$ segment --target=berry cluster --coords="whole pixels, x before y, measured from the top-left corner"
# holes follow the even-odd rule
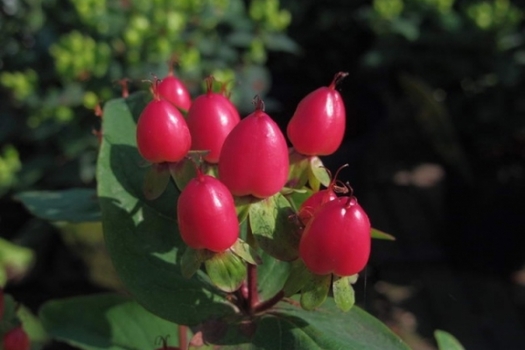
[[[336,86],[348,74],[339,72],[329,86],[316,89],[301,100],[287,127],[287,136],[293,147],[289,149],[285,137],[278,126],[264,110],[264,102],[256,96],[254,100],[255,110],[243,119],[228,98],[223,85],[220,92],[213,92],[213,77],[206,79],[207,91],[192,101],[183,83],[170,73],[164,80],[152,82],[153,100],[147,104],[139,117],[136,134],[138,149],[143,158],[150,162],[155,176],[147,176],[146,182],[172,175],[181,192],[177,204],[177,218],[180,235],[188,247],[199,252],[197,260],[206,262],[216,256],[232,251],[249,263],[254,263],[238,252],[240,243],[247,245],[240,238],[240,222],[246,218],[241,215],[238,202],[244,202],[239,198],[249,198],[249,202],[264,201],[278,194],[303,193],[311,194],[300,205],[294,214],[297,231],[289,234],[299,234],[297,251],[302,262],[313,275],[333,275],[335,279],[356,275],[364,268],[369,258],[371,243],[371,227],[368,217],[353,195],[350,187],[332,179],[325,190],[320,190],[318,181],[307,174],[320,169],[327,173],[318,157],[333,154],[342,143],[346,122],[345,106]],[[317,170],[303,168],[298,163],[317,164]],[[154,199],[164,191],[157,189],[146,198]],[[241,285],[234,284],[228,291],[233,291]],[[188,177],[188,167],[194,169]],[[258,245],[249,243],[250,248]],[[168,180],[159,182],[167,184]]]

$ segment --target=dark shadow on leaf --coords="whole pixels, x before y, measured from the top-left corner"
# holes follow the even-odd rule
[[[149,207],[143,206],[133,218],[129,212],[122,208],[114,198],[100,197],[100,203],[103,214],[104,233],[107,247],[118,274],[124,284],[141,305],[150,311],[159,316],[177,323],[192,325],[211,318],[217,318],[234,313],[233,306],[225,300],[225,295],[209,284],[205,278],[196,276],[190,279],[186,279],[182,276],[180,265],[176,265],[177,257],[181,253],[177,247],[181,245],[180,238],[176,232],[176,225],[174,221],[159,218],[157,213]],[[136,222],[142,214],[143,219],[138,225]]]
[[[119,144],[111,145],[110,156],[110,166],[113,174],[122,188],[128,193],[140,201],[140,202],[153,208],[160,213],[175,220],[176,210],[176,204],[179,192],[173,182],[170,182],[165,192],[157,199],[151,201],[146,199],[143,192],[143,188],[144,178],[148,169],[139,166],[143,160],[135,147]]]
[[[270,255],[280,260],[287,261],[292,261],[298,258],[298,248],[300,236],[299,229],[293,220],[294,211],[288,207],[283,208],[278,208],[276,219],[276,225],[274,233],[272,237],[258,234],[255,231],[254,234],[259,245],[262,249]]]

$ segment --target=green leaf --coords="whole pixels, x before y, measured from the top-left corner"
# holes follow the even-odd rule
[[[339,309],[343,311],[348,311],[352,308],[355,303],[355,295],[353,287],[351,285],[351,280],[347,277],[334,278],[334,280],[332,284],[332,288],[335,302]]]
[[[305,188],[305,190],[303,191],[295,191],[285,196],[289,201],[292,205],[295,211],[298,211],[303,202],[305,201],[313,194],[312,190]]]
[[[186,278],[190,278],[199,270],[202,263],[205,259],[204,254],[199,250],[194,249],[187,247],[184,252],[181,259],[181,269],[182,275]]]
[[[196,175],[196,166],[194,162],[189,158],[184,158],[180,161],[175,163],[169,163],[169,170],[174,181],[178,189],[182,191],[186,186]]]
[[[289,297],[299,292],[309,281],[312,277],[312,273],[308,269],[301,259],[297,259],[297,260],[291,263],[291,270],[288,278],[283,288],[284,290],[285,296]]]
[[[456,338],[448,332],[440,330],[436,330],[434,333],[438,346],[439,350],[464,350],[464,348]]]
[[[169,336],[168,340],[171,346],[178,345],[178,338],[177,325],[153,315],[131,299],[120,295],[110,294],[100,294],[102,295],[85,296],[47,302],[42,306],[39,315],[46,330],[53,337],[84,350],[140,350],[157,348],[156,341],[159,336]]]
[[[125,99],[112,100],[105,104],[103,122],[104,138],[100,149],[97,169],[98,191],[106,246],[119,276],[125,286],[141,305],[158,316],[180,324],[193,325],[210,318],[216,318],[235,313],[233,306],[225,299],[225,295],[214,287],[201,271],[189,280],[183,277],[179,263],[185,246],[181,239],[176,222],[176,204],[179,192],[173,183],[169,183],[165,193],[155,201],[148,201],[143,194],[142,187],[146,169],[139,167],[143,160],[137,150],[135,142],[136,120],[147,102],[146,94],[136,93]]]
[[[220,289],[226,292],[232,292],[238,289],[246,278],[247,272],[246,266],[242,259],[230,251],[226,251],[214,254],[212,257],[204,262],[206,269],[206,271],[211,281]]]
[[[396,240],[395,237],[389,234],[374,228],[372,228],[371,231],[371,237],[377,239],[394,241]]]
[[[71,189],[60,191],[31,191],[19,193],[14,196],[15,199],[21,201],[28,210],[34,215],[45,220],[54,221],[80,222],[95,221],[101,221],[101,214],[99,205],[97,199],[96,191],[92,189],[79,189]]]
[[[153,164],[146,173],[144,179],[143,191],[146,199],[151,200],[157,199],[166,189],[168,185],[170,178],[170,173],[168,167],[164,164],[161,165]]]
[[[226,41],[231,45],[238,47],[244,48],[248,48],[251,44],[253,42],[254,36],[252,32],[238,30],[233,32],[226,37]]]
[[[253,323],[240,321],[211,320],[194,329],[196,335],[198,334],[202,340],[212,344],[220,345],[219,349],[256,350],[262,349],[341,350],[411,350],[407,345],[381,322],[355,305],[349,312],[343,312],[337,308],[333,299],[329,297],[325,303],[314,312],[302,309],[295,301],[281,302],[268,313],[256,318]]]
[[[311,274],[309,280],[303,287],[301,291],[301,295],[300,302],[302,307],[306,310],[312,310],[319,306],[323,304],[327,297],[329,292],[332,278],[332,274],[323,275],[319,275]]]
[[[4,312],[0,321],[0,334],[3,334],[13,328],[20,324],[17,313],[17,303],[14,299],[10,294],[5,293],[3,297],[4,297]]]
[[[44,328],[40,319],[35,315],[26,307],[23,305],[19,305],[16,311],[18,317],[22,323],[24,331],[27,333],[33,345],[38,344],[44,344],[50,340],[48,335]]]
[[[15,244],[0,237],[0,287],[4,287],[7,282],[8,278],[23,278],[30,270],[34,262],[35,258],[33,250]]]
[[[282,33],[264,33],[263,40],[266,46],[269,50],[280,51],[286,52],[294,54],[298,54],[301,52],[300,48],[295,41],[286,35]]]
[[[262,260],[258,253],[246,242],[239,238],[235,243],[230,249],[238,256],[247,262],[254,265],[258,265],[262,264]]]
[[[298,248],[300,236],[299,227],[294,220],[295,213],[287,199],[279,193],[271,197],[251,204],[249,211],[249,221],[252,232],[259,246],[266,252],[272,256],[280,260],[289,261],[295,260],[298,256]]]
[[[289,262],[281,261],[272,257],[263,251],[261,252],[262,264],[257,266],[258,284],[259,295],[262,301],[271,298],[281,290],[282,290],[291,270],[291,265]]]
[[[296,305],[282,302],[278,305],[272,315],[263,316],[259,322],[257,330],[253,337],[253,346],[257,349],[294,349],[309,350],[317,349],[334,350],[338,349],[353,350],[411,350],[408,346],[382,323],[378,320],[355,305],[349,312],[342,312],[336,306],[332,298],[328,298],[324,304],[314,312],[304,310]]]
[[[328,188],[331,180],[329,174],[324,166],[322,162],[318,157],[314,156],[314,157],[309,158],[308,180],[311,188],[315,191],[319,190],[321,184]]]
[[[178,162],[169,163],[169,171],[178,189],[182,191],[190,181],[197,176],[197,169],[200,169],[204,175],[205,174],[215,177],[218,175],[218,166],[215,164],[211,164],[204,161],[203,158],[210,151],[191,150],[187,156]]]

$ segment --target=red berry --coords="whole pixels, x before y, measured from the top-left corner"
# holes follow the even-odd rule
[[[3,350],[30,350],[30,340],[29,338],[21,326],[19,326],[6,333],[3,337]]]
[[[171,162],[176,162],[180,160],[187,154],[190,149],[191,143],[191,136],[188,127],[184,118],[177,108],[165,100],[160,99],[155,82],[153,85],[154,100],[148,103],[140,115],[137,125],[136,137],[138,149],[143,158],[152,163]]]
[[[213,93],[211,85],[213,81],[211,77],[207,79],[208,86],[207,93],[196,98],[188,111],[187,122],[192,138],[191,150],[207,150],[211,151],[203,158],[210,163],[218,163],[221,150],[225,139],[232,129],[239,123],[240,119],[239,113],[227,97],[219,93]]]
[[[218,168],[219,172],[219,177],[232,193],[237,196],[252,195],[259,198],[266,198],[279,192],[285,184],[288,178],[289,162],[288,150],[285,138],[278,126],[263,110],[263,102],[258,98],[255,111],[242,120],[237,125],[226,138],[220,156]]]
[[[341,276],[349,276],[360,272],[366,265],[370,254],[371,242],[370,232],[371,226],[368,217],[354,197],[341,197],[324,204],[319,208],[304,230],[299,246],[299,252],[300,256],[309,270],[316,274],[323,275],[331,273]]]
[[[191,180],[181,193],[178,199],[177,208],[177,214],[179,229],[182,238],[185,243],[192,248],[197,249],[207,249],[216,252],[221,252],[231,247],[235,242],[239,235],[239,224],[233,198],[228,188],[217,179],[208,175],[203,175],[198,169],[197,177]]]
[[[346,115],[344,103],[340,94],[335,88],[337,83],[348,74],[340,71],[334,78],[330,86],[318,88],[303,98],[299,103],[287,127],[287,135],[294,148],[300,153],[306,155],[329,155],[335,152],[339,147],[343,139],[346,125]]]
[[[313,216],[316,210],[323,204],[334,199],[338,198],[336,193],[334,192],[332,188],[328,188],[317,192],[311,195],[307,200],[302,203],[298,213],[302,223],[307,224]]]
[[[327,188],[327,189],[319,191],[313,194],[301,204],[298,214],[303,224],[307,224],[308,222],[313,216],[316,210],[323,204],[329,201],[336,199],[337,197],[336,191],[339,193],[347,193],[348,189],[346,185],[343,187],[337,186],[338,181],[337,178],[340,171],[344,168],[348,166],[348,164],[345,164],[338,169]]]
[[[165,99],[171,103],[176,107],[181,109],[185,111],[189,110],[192,103],[191,101],[191,97],[186,87],[183,82],[174,76],[173,68],[173,64],[170,62],[170,69],[168,75],[162,80],[158,86],[158,91],[160,96]]]

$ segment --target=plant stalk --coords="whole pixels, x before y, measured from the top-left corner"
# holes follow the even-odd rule
[[[247,273],[248,295],[248,301],[247,305],[249,314],[253,315],[256,305],[259,304],[259,298],[257,286],[257,266],[247,263]]]
[[[188,327],[184,325],[178,325],[179,346],[179,349],[182,350],[187,350],[189,349],[188,338],[187,336],[188,332]]]

